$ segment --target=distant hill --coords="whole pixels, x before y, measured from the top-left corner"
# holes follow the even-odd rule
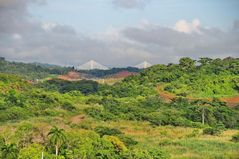
[[[6,58],[0,57],[0,73],[4,73],[15,74],[21,76],[26,79],[31,80],[41,79],[49,77],[53,77],[58,76],[63,79],[71,80],[75,80],[83,78],[84,79],[99,78],[108,77],[112,75],[118,76],[119,75],[114,75],[120,72],[124,71],[129,72],[126,74],[135,74],[141,71],[142,70],[134,67],[120,68],[103,69],[99,69],[99,65],[95,65],[95,63],[93,63],[92,67],[90,62],[83,66],[91,67],[92,69],[86,69],[74,70],[74,68],[68,67],[63,67],[55,65],[40,63],[31,63],[15,62],[11,62],[4,59]],[[129,76],[124,73],[120,75],[119,76],[123,75],[122,76],[126,77]],[[82,67],[78,67],[78,69],[80,68]]]
[[[54,65],[46,64],[35,63],[31,63],[13,62],[7,61],[3,58],[0,58],[0,73],[6,73],[19,75],[25,78],[30,80],[39,79],[45,78],[53,75],[57,75],[64,74],[73,69],[71,68],[63,67]]]
[[[118,73],[123,71],[127,71],[129,73],[136,74],[134,73],[138,73],[142,70],[134,67],[128,67],[126,68],[113,68],[106,70],[100,70],[96,69],[92,70],[81,70],[77,71],[80,73],[84,73],[87,74],[91,76],[93,76],[97,78],[100,78],[112,76]]]

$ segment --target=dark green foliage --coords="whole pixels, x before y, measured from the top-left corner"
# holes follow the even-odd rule
[[[2,154],[1,158],[4,159],[16,159],[18,156],[19,151],[16,145],[17,144],[7,144],[3,145],[1,149],[2,153]]]
[[[97,96],[91,96],[93,97],[89,97],[86,102],[86,104],[100,104],[101,102],[101,98]]]
[[[239,112],[232,108],[227,107],[222,104],[215,101],[211,102],[207,101],[194,101],[190,102],[183,98],[179,98],[175,99],[170,103],[165,103],[157,96],[150,96],[145,98],[140,98],[137,100],[116,98],[103,98],[100,103],[103,106],[92,107],[85,110],[87,114],[97,119],[106,121],[109,120],[116,120],[120,119],[131,120],[148,121],[154,125],[167,125],[180,126],[199,127],[203,127],[202,118],[202,114],[204,111],[204,121],[206,125],[214,126],[219,124],[227,128],[237,128],[239,119]]]
[[[123,143],[124,141],[124,144],[128,147],[133,146],[138,144],[139,143],[130,137],[124,135],[124,134],[120,134],[116,136],[119,138]]]
[[[234,135],[233,134],[231,141],[235,142],[239,142],[239,133],[238,133]]]
[[[188,57],[184,57],[179,60],[179,64],[180,68],[186,70],[187,71],[191,70],[195,68],[196,61]]]
[[[95,107],[96,108],[89,108],[85,109],[85,112],[89,115],[97,119],[106,121],[108,120],[112,120],[117,119],[117,116],[114,115],[107,111],[104,111],[104,109]]]
[[[224,125],[221,123],[217,124],[215,126],[206,128],[203,130],[203,134],[212,135],[220,135],[225,129]]]
[[[59,153],[60,148],[65,144],[67,139],[65,134],[65,130],[64,129],[56,128],[58,127],[53,127],[48,134],[49,139],[50,143],[51,146],[55,148],[56,159]]]
[[[75,110],[76,109],[71,102],[67,101],[65,101],[62,105],[61,107],[66,110],[71,111]]]
[[[45,78],[51,75],[58,74],[56,75],[63,74],[64,74],[73,69],[71,68],[69,68],[52,65],[35,63],[29,63],[13,62],[5,61],[5,60],[1,58],[0,63],[0,72],[3,73],[16,74],[23,77],[27,79],[33,80]]]
[[[123,133],[120,131],[120,130],[112,128],[104,127],[101,126],[97,127],[93,130],[98,133],[101,137],[105,135],[109,135],[111,136],[114,135],[112,136],[118,135]]]
[[[88,73],[86,74],[91,75],[95,77],[100,77],[98,78],[109,76],[113,74],[115,74],[122,71],[136,72],[140,72],[141,70],[137,68],[132,67],[129,67],[125,68],[114,68],[107,70],[96,70],[98,69],[92,70],[81,70],[77,72],[84,73]]]
[[[214,128],[210,127],[207,127],[209,128],[205,128],[203,131],[203,134],[210,135],[219,135],[221,132]]]
[[[89,94],[96,93],[98,90],[98,83],[94,81],[88,80],[75,81],[71,82],[72,81],[66,81],[58,79],[55,79],[47,81],[42,84],[40,84],[40,87],[45,88],[48,90],[55,90],[60,92],[63,93],[74,91],[79,91],[83,94],[87,95]]]

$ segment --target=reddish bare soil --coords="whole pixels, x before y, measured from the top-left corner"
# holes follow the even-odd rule
[[[74,71],[71,71],[67,73],[68,74],[58,76],[58,78],[63,80],[72,81],[80,80],[81,78],[80,74],[79,73]]]
[[[222,101],[227,102],[229,106],[235,106],[239,105],[239,96],[235,96],[237,97],[223,98],[221,98]]]
[[[125,78],[131,76],[139,74],[135,72],[123,71],[121,71],[117,73],[110,76],[112,78]]]

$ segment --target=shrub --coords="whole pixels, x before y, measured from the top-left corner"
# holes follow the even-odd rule
[[[117,137],[113,136],[105,136],[104,138],[109,141],[113,144],[116,151],[116,152],[120,152],[128,150],[127,149],[127,148],[123,142]]]
[[[166,159],[170,158],[170,155],[169,154],[165,152],[160,149],[153,148],[155,149],[150,149],[149,152],[150,156],[151,155],[153,159]]]
[[[92,108],[86,108],[85,110],[86,114],[90,115],[90,116],[99,120],[104,120],[104,121],[116,119],[116,116],[113,114],[99,107],[98,108],[96,107]]]
[[[194,129],[191,133],[186,136],[187,137],[189,138],[194,137],[198,137],[200,133],[199,129]]]
[[[173,87],[171,86],[166,86],[164,89],[164,90],[169,92],[173,92]]]
[[[203,134],[214,135],[219,135],[225,130],[225,126],[220,122],[213,127],[206,128],[203,130]]]
[[[76,109],[72,104],[73,103],[71,103],[67,101],[68,102],[65,102],[60,106],[64,109],[70,111],[72,111]]]
[[[234,135],[233,134],[231,141],[235,142],[239,142],[239,133],[238,133]]]
[[[209,128],[206,128],[203,130],[203,134],[210,135],[220,135],[221,134],[221,130],[216,128],[211,127],[207,127]]]
[[[112,136],[118,135],[123,133],[121,131],[117,129],[111,128],[100,126],[98,127],[97,127],[94,129],[96,133],[97,132],[101,137],[105,135],[109,135],[111,136],[114,135]]]
[[[36,144],[32,144],[20,150],[18,159],[37,159],[41,158],[43,150],[43,146]],[[49,159],[55,157],[54,155],[50,155],[46,152],[44,152],[44,158]]]
[[[171,156],[167,153],[159,149],[153,148],[155,149],[144,150],[146,149],[135,149],[128,151],[126,152],[128,153],[123,154],[123,157],[121,158],[128,159],[169,159],[170,157]]]
[[[101,99],[97,97],[92,96],[94,97],[89,97],[91,98],[87,99],[86,104],[97,104],[101,103]]]
[[[131,154],[132,155],[128,158],[133,159],[151,159],[152,158],[148,151],[146,150],[135,149],[130,152]]]
[[[120,134],[116,136],[120,139],[120,140],[124,142],[124,143],[127,147],[136,145],[137,143],[138,145],[138,142],[131,138],[122,134]]]

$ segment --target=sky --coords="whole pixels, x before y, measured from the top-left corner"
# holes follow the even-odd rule
[[[196,59],[200,57],[223,58],[228,56],[239,57],[239,0],[0,0],[0,56],[4,57],[9,60],[28,62],[38,62],[62,65],[80,65],[92,59],[97,61],[102,64],[112,67],[120,67],[133,66],[143,61],[147,61],[153,64],[162,63],[173,63],[178,61],[182,57],[190,57]]]

